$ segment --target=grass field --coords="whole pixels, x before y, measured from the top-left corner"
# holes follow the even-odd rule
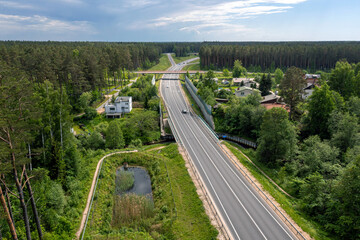
[[[140,148],[141,152],[117,155],[111,156],[104,161],[101,173],[97,192],[95,196],[93,209],[87,230],[87,239],[182,239],[186,240],[199,239],[215,239],[218,233],[216,229],[211,225],[208,217],[205,213],[202,203],[197,194],[196,189],[187,171],[184,161],[178,151],[176,144],[163,144],[165,145],[147,146]],[[115,169],[125,161],[134,166],[142,166],[146,168],[150,175],[153,192],[154,206],[154,215],[144,219],[137,220],[128,224],[127,227],[113,227],[112,221],[114,201],[113,194],[115,190]],[[162,150],[150,148],[164,146]],[[128,237],[129,231],[135,236]]]
[[[241,150],[242,151],[246,152],[247,156],[259,167],[260,167],[257,163],[255,157],[255,151],[246,149],[241,149],[238,145],[231,143],[225,142],[225,144],[230,150],[238,159],[251,173],[271,196],[275,198],[275,199],[287,213],[304,231],[311,235],[312,238],[320,240],[327,240],[332,239],[327,236],[325,231],[322,230],[320,225],[313,221],[309,220],[307,216],[296,210],[296,206],[298,205],[298,201],[287,196],[283,193],[273,184],[254,166],[241,154]],[[269,171],[264,170],[264,168],[261,168],[267,175]],[[276,178],[274,175],[274,181]]]
[[[173,60],[174,58],[175,63],[177,63],[177,64],[186,60],[187,60],[198,57],[199,56],[191,55],[184,57],[175,57],[175,54],[172,54]]]
[[[198,71],[202,70],[200,68],[200,63],[195,64],[187,65],[182,69],[185,71],[195,71],[200,70]]]
[[[147,70],[154,71],[158,71],[167,70],[170,66],[171,68],[171,64],[166,54],[163,54],[160,59],[158,64]]]

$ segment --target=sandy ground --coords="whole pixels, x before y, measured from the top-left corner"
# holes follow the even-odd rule
[[[257,180],[248,170],[244,165],[242,165],[235,155],[227,148],[225,144],[221,144],[225,153],[229,156],[231,160],[238,169],[244,175],[242,171],[239,169],[242,169],[255,184],[262,190],[264,194],[261,193],[259,194],[267,203],[268,201],[264,195],[265,194],[274,204],[278,209],[279,210],[275,210],[275,208],[272,204],[268,204],[276,213],[279,217],[299,239],[303,239],[293,228],[289,223],[290,222],[307,240],[311,240],[312,239],[309,235],[308,233],[304,232],[288,214],[282,209],[280,204],[265,190],[264,190],[262,186]],[[279,211],[288,219],[286,221],[283,216],[279,213]],[[234,161],[235,159],[236,163]]]

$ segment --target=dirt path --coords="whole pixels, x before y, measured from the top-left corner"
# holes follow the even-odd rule
[[[225,152],[233,163],[246,178],[250,178],[253,182],[252,185],[256,185],[254,189],[257,189],[257,185],[260,188],[263,194],[262,195],[259,191],[259,195],[263,198],[279,217],[289,228],[294,234],[294,235],[298,237],[299,236],[296,231],[291,225],[292,224],[307,240],[311,240],[312,239],[308,233],[304,232],[290,216],[284,211],[279,203],[268,193],[251,173],[245,166],[241,164],[241,163],[233,153],[229,150],[225,144],[219,143]],[[267,198],[271,200],[271,201],[274,205],[268,202]],[[246,177],[243,171],[244,171],[247,175]],[[276,205],[277,209],[273,206]],[[284,215],[287,219],[283,218]],[[280,210],[282,214],[279,213]],[[248,157],[245,154],[246,158]],[[303,238],[298,238],[301,239]]]
[[[83,212],[81,221],[79,229],[76,233],[76,238],[79,239],[82,232],[84,228],[87,217],[88,214],[91,206],[89,205],[91,204],[94,193],[94,192],[98,177],[101,166],[104,159],[110,156],[117,154],[129,153],[138,152],[137,150],[132,150],[134,151],[123,151],[111,153],[104,156],[100,159],[98,163],[94,174],[93,179],[88,197],[87,199],[86,206]]]

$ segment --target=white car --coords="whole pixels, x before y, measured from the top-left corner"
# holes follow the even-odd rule
[[[186,113],[185,114],[189,111],[187,109],[183,109],[182,112],[182,113]]]

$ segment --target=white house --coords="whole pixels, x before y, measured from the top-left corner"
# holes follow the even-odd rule
[[[117,97],[114,103],[105,105],[105,112],[107,117],[113,117],[111,118],[119,117],[123,114],[131,112],[132,108],[132,97],[124,96],[120,97]]]
[[[248,87],[242,86],[244,87],[237,88],[235,92],[235,95],[239,97],[245,97],[251,94],[259,93],[261,92],[257,89],[255,89]]]

